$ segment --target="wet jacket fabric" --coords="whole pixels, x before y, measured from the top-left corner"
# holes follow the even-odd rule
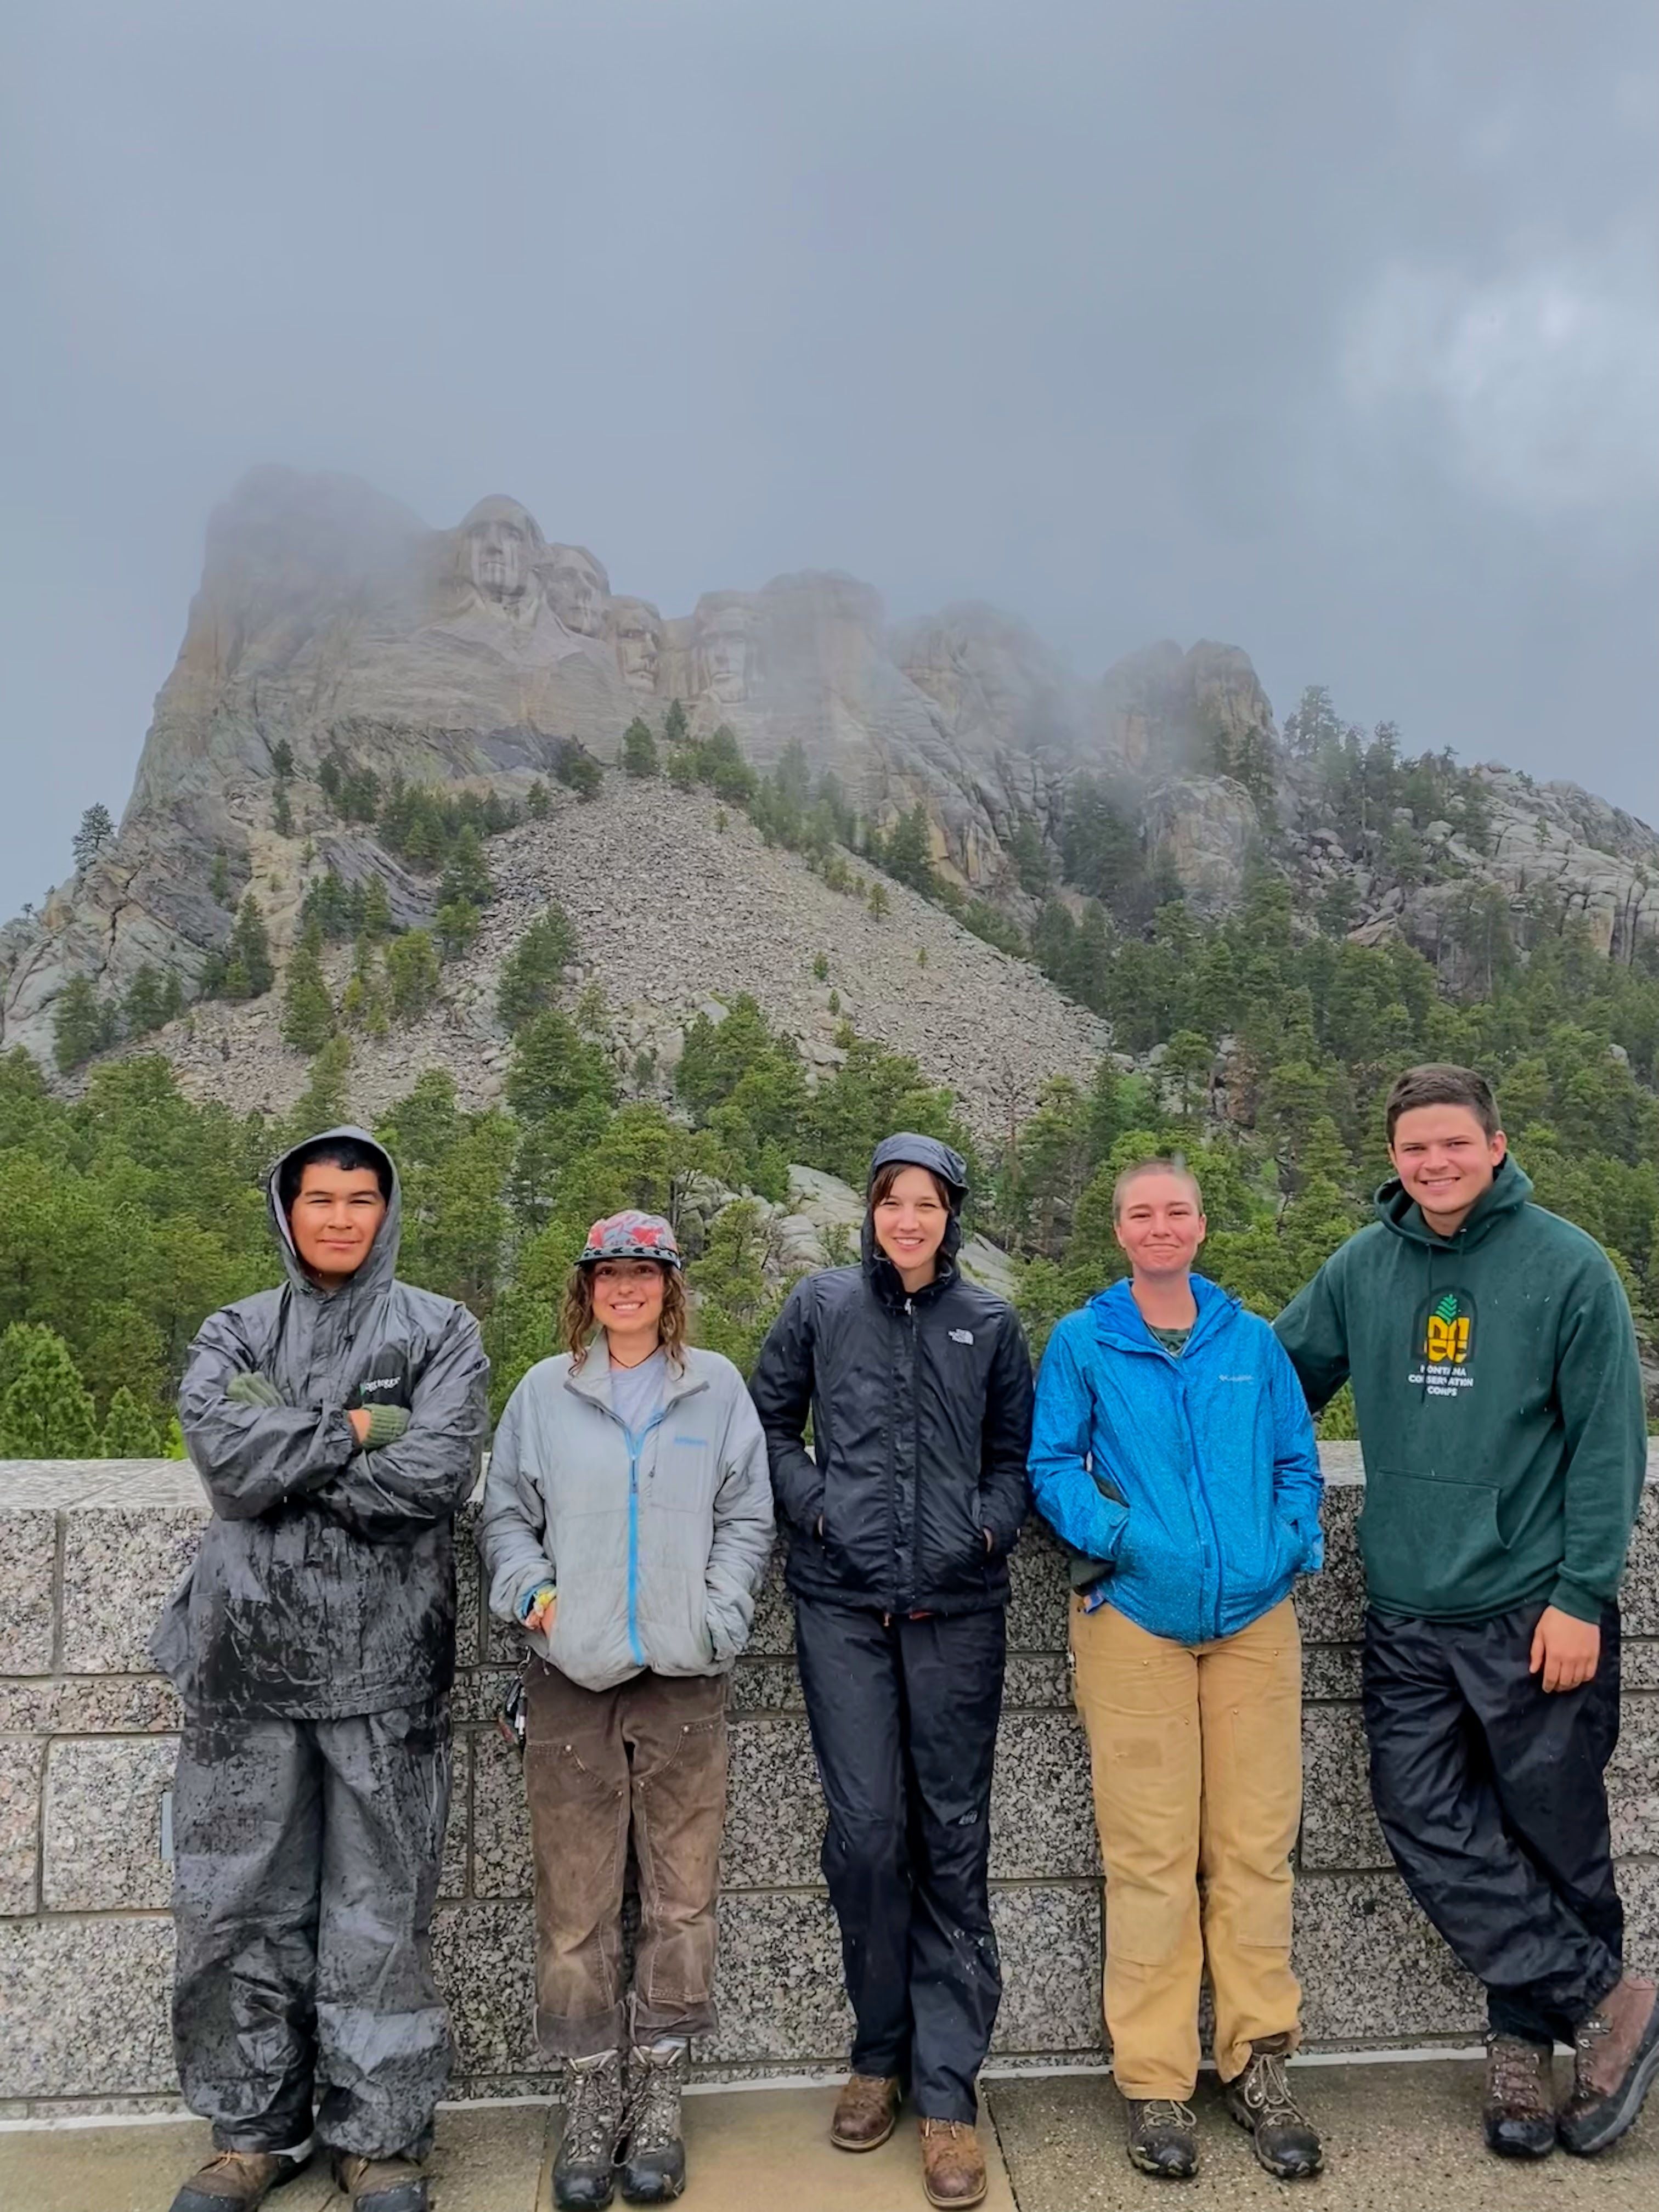
[[[214,1509],[194,1565],[169,1601],[151,1642],[152,1655],[190,1707],[223,1714],[321,1719],[374,1713],[441,1697],[453,1681],[456,1605],[452,1522],[475,1486],[487,1426],[487,1363],[476,1321],[463,1305],[395,1279],[402,1202],[394,1165],[367,1133],[349,1127],[326,1133],[368,1145],[385,1158],[392,1179],[387,1212],[362,1267],[333,1294],[315,1287],[301,1265],[279,1198],[281,1161],[270,1176],[269,1203],[288,1280],[210,1316],[191,1346],[179,1403],[185,1443]],[[358,1449],[347,1410],[378,1403],[407,1407],[410,1423],[399,1441],[368,1453]],[[226,1398],[227,1385],[246,1372],[264,1375],[283,1395],[281,1407],[244,1406]]]
[[[1589,1236],[1532,1202],[1530,1180],[1508,1158],[1453,1237],[1436,1236],[1396,1179],[1377,1193],[1377,1220],[1348,1239],[1279,1317],[1276,1328],[1316,1410],[1351,1377],[1366,1474],[1366,1501],[1358,1527],[1371,1605],[1395,1613],[1432,1620],[1480,1619],[1538,1601],[1594,1623],[1616,1593],[1646,1470],[1646,1421],[1638,1348],[1627,1298],[1608,1256]]]
[[[865,1219],[862,1264],[816,1273],[797,1285],[763,1345],[750,1386],[769,1446],[774,1492],[790,1538],[786,1580],[797,1595],[897,1612],[962,1613],[1006,1603],[1008,1559],[1030,1505],[1026,1469],[1032,1399],[1030,1359],[1017,1316],[1006,1302],[964,1279],[955,1262],[961,1228],[954,1206],[933,1283],[908,1296]],[[881,1148],[875,1168],[894,1157],[928,1168],[960,1191],[965,1175],[959,1155],[929,1139],[902,1139]]]
[[[661,1409],[636,1433],[626,1428],[612,1407],[610,1365],[602,1341],[578,1370],[567,1352],[532,1366],[507,1401],[494,1443],[477,1536],[495,1615],[518,1622],[525,1600],[544,1582],[559,1592],[552,1629],[529,1637],[532,1648],[572,1680],[592,1692],[605,1690],[645,1670],[676,1677],[726,1672],[745,1644],[773,1541],[773,1510],[763,1435],[738,1370],[719,1353],[688,1347],[683,1372],[668,1366]]]
[[[1297,1376],[1269,1326],[1206,1277],[1193,1275],[1196,1319],[1178,1358],[1152,1337],[1127,1279],[1115,1283],[1054,1328],[1039,1373],[1030,1466],[1038,1510],[1082,1563],[1073,1579],[1085,1585],[1103,1577],[1111,1605],[1149,1633],[1192,1646],[1237,1633],[1282,1601],[1297,1577],[1322,1565],[1322,1479],[1315,1436]]]

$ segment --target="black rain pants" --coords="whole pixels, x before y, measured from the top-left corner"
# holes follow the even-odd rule
[[[1545,1693],[1528,1668],[1532,1640],[1543,1607],[1535,1603],[1480,1621],[1450,1623],[1367,1613],[1362,1692],[1375,1807],[1387,1842],[1413,1895],[1461,1962],[1486,1986],[1490,2029],[1540,2046],[1565,2041],[1621,1977],[1623,1914],[1614,1880],[1604,1773],[1618,1739],[1620,1715],[1620,1620],[1616,1606],[1603,1614],[1600,1663],[1592,1680],[1575,1692]]]
[[[295,2148],[317,2133],[330,2148],[371,2157],[426,2154],[452,2060],[448,2021],[431,1972],[429,1935],[450,1795],[452,1754],[448,1699],[341,1720],[189,1718],[182,1739],[174,1787],[174,1911],[179,1940],[173,2027],[181,2085],[191,2110],[212,2121],[215,2148],[258,2152]]]
[[[989,1805],[1006,1656],[1006,1621],[1000,1607],[948,1617],[905,1618],[797,1597],[797,1651],[814,1749],[829,1813],[821,1864],[841,1928],[847,1989],[857,2023],[850,2063],[856,2072],[908,2081],[918,2116],[970,2123],[976,2118],[975,2078],[987,2054],[1002,1990],[988,1893]]]

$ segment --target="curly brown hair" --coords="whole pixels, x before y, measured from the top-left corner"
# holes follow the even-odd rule
[[[599,1329],[594,1312],[591,1266],[576,1265],[568,1278],[560,1317],[560,1334],[571,1357],[573,1371],[580,1370]],[[690,1311],[683,1279],[678,1269],[658,1262],[664,1281],[664,1299],[659,1324],[660,1343],[675,1370],[683,1372],[690,1331]]]

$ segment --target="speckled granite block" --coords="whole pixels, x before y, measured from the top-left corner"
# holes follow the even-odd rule
[[[147,1644],[155,1623],[175,1583],[195,1556],[205,1515],[200,1511],[83,1507],[64,1512],[63,1587],[63,1662],[65,1672],[92,1674],[154,1673]]]
[[[994,1880],[1098,1876],[1100,1863],[1086,1740],[1081,1722],[1071,1712],[1006,1713],[1000,1727],[991,1812],[991,1870]]]
[[[1010,1597],[1007,1611],[1007,1641],[1010,1652],[1061,1653],[1066,1649],[1069,1591],[1066,1552],[1044,1524],[1033,1516],[1027,1522],[1010,1562]]]
[[[541,2070],[534,2045],[533,1929],[530,1905],[516,1902],[483,1902],[441,1906],[434,1920],[434,1962],[439,1985],[449,2007],[457,2045],[457,2071],[465,2075],[534,2073]]]
[[[511,1667],[471,1667],[458,1673],[453,1699],[453,1713],[456,1725],[486,1725],[493,1727],[507,1692],[520,1670]]]
[[[850,2041],[851,2017],[842,1990],[839,1934],[826,1896],[813,1892],[723,1894],[720,1905],[716,1996],[721,2020],[718,2035],[699,2042],[698,2058],[708,2064],[754,2064],[778,2061],[843,2063]]]
[[[992,2047],[994,2054],[1042,2051],[1086,2057],[1098,2055],[1102,2043],[1100,1891],[1095,1883],[1024,1884],[992,1892],[993,1916],[1002,1962],[1004,1993]]]
[[[1303,1729],[1304,1790],[1300,1863],[1306,1871],[1389,1869],[1393,1863],[1372,1810],[1366,1748],[1360,1714],[1357,1705],[1304,1706]]]
[[[743,1658],[732,1670],[729,1710],[732,1712],[799,1711],[804,1711],[804,1694],[797,1668],[792,1658]]]
[[[173,1929],[167,1916],[0,1922],[0,2096],[32,2097],[177,2094],[168,2020]]]
[[[494,1729],[477,1731],[473,1737],[472,1893],[481,1899],[529,1899],[532,1894],[530,1829],[522,1762],[520,1756]]]
[[[793,1604],[785,1585],[784,1572],[787,1539],[781,1534],[775,1541],[768,1570],[757,1597],[747,1651],[757,1657],[779,1657],[793,1653]]]
[[[452,1790],[440,1875],[439,1898],[446,1902],[462,1899],[467,1893],[471,1809],[472,1741],[467,1731],[458,1729],[454,1736]]]
[[[1650,1479],[1632,1537],[1620,1597],[1624,1632],[1630,1636],[1659,1636],[1659,1443],[1650,1441]]]
[[[1073,1698],[1070,1671],[1064,1652],[1031,1654],[1013,1652],[1007,1658],[1005,1680],[1004,1711],[1022,1708],[1073,1710]]]
[[[36,1741],[0,1738],[0,1916],[33,1913],[38,1902],[39,1828],[44,1747]]]
[[[1304,1701],[1353,1702],[1359,1698],[1361,1689],[1360,1655],[1358,1647],[1351,1645],[1327,1646],[1304,1644],[1303,1683]]]
[[[1364,1611],[1364,1577],[1354,1529],[1364,1499],[1363,1485],[1327,1483],[1322,1516],[1325,1537],[1325,1565],[1320,1574],[1302,1578],[1295,1587],[1294,1601],[1304,1643],[1332,1644],[1352,1641],[1360,1632]]]
[[[161,1676],[30,1678],[0,1682],[0,1734],[83,1735],[177,1732],[182,1711],[173,1687]]]
[[[1626,1696],[1622,1701],[1620,1737],[1607,1773],[1613,1844],[1616,1854],[1659,1855],[1659,1697],[1648,1693]]]
[[[1396,1875],[1380,1873],[1303,1875],[1296,1890],[1294,1960],[1303,1984],[1304,2030],[1310,2041],[1369,2041],[1394,2045],[1418,2037],[1478,2036],[1485,2024],[1485,1999],[1476,1982],[1466,1974],[1413,1903]]]
[[[1621,1680],[1625,1692],[1659,1690],[1659,1638],[1626,1637],[1623,1639],[1621,1653]]]
[[[0,1674],[21,1675],[49,1674],[53,1665],[53,1580],[56,1546],[56,1516],[51,1510],[0,1510]]]
[[[458,1665],[463,1668],[477,1664],[483,1656],[482,1630],[482,1570],[476,1546],[477,1508],[468,1504],[456,1518],[453,1553],[457,1581],[457,1634]]]
[[[179,1746],[171,1736],[58,1741],[51,1745],[46,1765],[41,1899],[47,1911],[94,1911],[167,1908],[171,1895],[171,1869],[161,1858],[161,1800],[172,1784]]]
[[[726,1818],[721,1858],[721,1882],[731,1889],[745,1889],[813,1885],[820,1882],[819,1854],[825,1814],[805,1715],[756,1717],[734,1717],[729,1729],[730,1767]]]

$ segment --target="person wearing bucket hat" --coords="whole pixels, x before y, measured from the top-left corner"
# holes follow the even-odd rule
[[[841,1928],[847,1985],[856,2021],[849,2078],[836,2108],[831,2140],[848,2151],[871,2150],[890,2136],[907,2081],[921,2130],[925,2193],[936,2207],[977,2204],[988,2185],[976,2125],[976,2085],[1000,1999],[1000,1969],[988,1905],[988,1806],[1004,1672],[1007,1562],[1030,1504],[1026,1470],[1034,1391],[1029,1353],[1012,1307],[964,1279],[957,1262],[969,1178],[960,1154],[934,1139],[906,1132],[884,1139],[872,1159],[860,1265],[815,1273],[796,1287],[762,1349],[750,1387],[766,1433],[777,1506],[788,1531],[787,1582],[794,1600],[798,1657],[828,1818],[822,1863]]]
[[[685,2186],[679,2112],[691,2036],[713,2031],[717,1875],[726,1800],[727,1675],[747,1639],[772,1540],[773,1513],[763,1434],[738,1370],[718,1353],[690,1346],[681,1251],[668,1220],[630,1210],[596,1221],[571,1272],[561,1316],[566,1350],[532,1366],[511,1395],[496,1431],[478,1534],[494,1614],[520,1627],[527,1641],[526,1770],[535,1873],[537,2031],[543,2050],[568,2065],[565,2127],[553,2174],[555,2203],[566,2208],[606,2206],[617,2180],[629,2203],[668,2202]],[[640,1868],[641,1917],[630,1991],[623,1966],[622,1915],[629,1845]]]

